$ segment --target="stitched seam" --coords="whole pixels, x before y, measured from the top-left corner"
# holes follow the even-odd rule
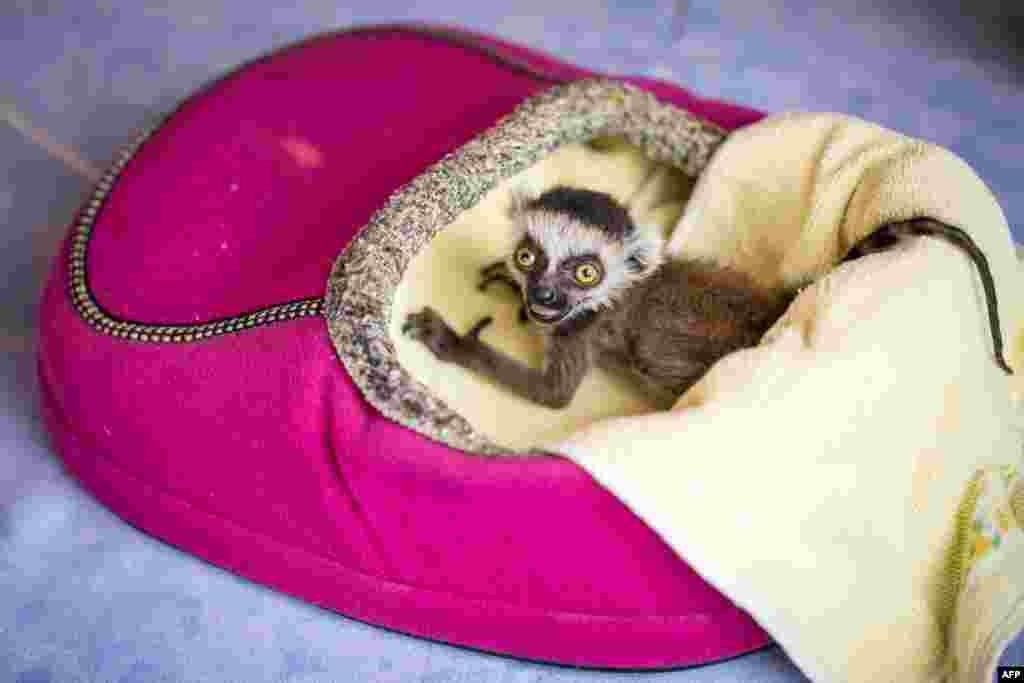
[[[66,256],[67,290],[74,307],[84,321],[102,334],[138,342],[169,343],[190,343],[284,321],[323,315],[323,297],[310,297],[264,307],[237,315],[199,323],[157,324],[118,318],[105,309],[97,300],[88,282],[88,253],[94,225],[119,177],[147,140],[159,130],[189,102],[245,69],[285,51],[323,38],[335,36],[370,36],[389,33],[406,33],[441,40],[486,55],[500,64],[544,81],[562,82],[566,80],[533,66],[526,60],[502,53],[499,49],[467,33],[452,29],[412,23],[357,26],[306,37],[292,44],[250,60],[201,87],[183,100],[156,123],[142,132],[133,143],[127,146],[95,185],[90,197],[82,206],[73,227],[70,248]]]

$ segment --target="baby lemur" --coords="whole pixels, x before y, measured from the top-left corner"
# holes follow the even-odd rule
[[[522,236],[509,258],[483,268],[480,289],[497,280],[509,284],[523,295],[522,320],[530,319],[544,332],[545,356],[542,369],[535,369],[501,353],[479,339],[480,332],[493,320],[486,316],[461,337],[451,330],[438,313],[429,307],[408,317],[402,329],[427,346],[436,357],[488,376],[523,397],[554,409],[568,405],[592,365],[631,372],[667,402],[673,401],[700,378],[717,359],[740,348],[755,345],[786,309],[797,292],[762,290],[745,274],[703,262],[665,260],[660,237],[639,230],[625,207],[606,194],[562,186],[533,197],[516,195],[511,214]],[[985,292],[996,362],[1006,373],[1013,373],[1004,358],[995,287],[986,257],[965,231],[925,217],[884,225],[850,249],[844,261],[885,249],[903,238],[920,235],[942,237],[964,251],[977,266]]]
[[[545,355],[542,369],[535,369],[492,348],[478,337],[493,318],[480,319],[465,335],[458,336],[432,308],[408,316],[402,331],[423,342],[437,358],[486,375],[524,398],[552,408],[567,407],[591,366],[628,371],[667,403],[676,398],[703,375],[716,360],[735,350],[755,344],[788,307],[795,293],[762,290],[744,274],[705,263],[664,260],[661,237],[639,229],[624,206],[607,194],[561,186],[534,197],[516,195],[511,214],[522,236],[508,258],[483,268],[481,288],[498,281],[510,284],[523,294],[525,314],[544,333]]]

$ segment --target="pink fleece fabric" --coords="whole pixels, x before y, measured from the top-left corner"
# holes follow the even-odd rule
[[[69,301],[65,243],[42,299],[40,367],[44,414],[57,451],[82,485],[124,519],[154,536],[247,578],[361,620],[420,636],[526,658],[589,666],[643,668],[698,664],[751,651],[770,643],[765,632],[701,578],[636,517],[574,464],[563,458],[489,459],[453,450],[388,421],[366,403],[335,355],[322,317],[298,319],[187,344],[150,344],[101,335],[82,321]],[[197,323],[322,293],[337,254],[393,191],[547,85],[471,50],[407,31],[385,29],[372,35],[324,35],[251,64],[190,98],[137,153],[116,184],[97,220],[89,250],[88,279],[98,302],[114,316],[149,323]],[[630,81],[730,129],[757,120],[757,112],[701,99],[667,83],[637,78]],[[504,52],[566,77],[593,75],[539,53],[477,35]]]

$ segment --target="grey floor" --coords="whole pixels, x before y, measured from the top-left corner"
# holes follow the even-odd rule
[[[514,661],[405,637],[330,614],[241,580],[158,543],[122,523],[74,485],[49,452],[38,416],[32,352],[40,282],[73,209],[119,144],[195,87],[233,65],[306,34],[358,22],[413,19],[454,23],[502,35],[602,71],[654,75],[701,92],[771,111],[790,109],[842,111],[951,147],[976,168],[998,196],[1018,237],[1024,209],[1024,12],[1016,2],[832,1],[760,0],[610,2],[522,0],[502,5],[471,0],[431,2],[301,0],[284,10],[241,1],[178,0],[175,4],[7,0],[0,9],[0,275],[6,287],[0,310],[0,680],[24,683],[95,681],[434,681],[783,681],[805,680],[778,648],[704,668],[653,674],[590,672]],[[1024,642],[1018,642],[1008,661],[1024,665]]]

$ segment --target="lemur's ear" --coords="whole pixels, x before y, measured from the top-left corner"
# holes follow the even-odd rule
[[[519,216],[528,204],[538,198],[542,193],[541,189],[536,183],[524,179],[511,189],[510,196],[510,203],[507,212],[508,216],[513,219]]]
[[[625,245],[626,255],[625,261],[631,276],[641,278],[651,274],[662,264],[664,256],[664,241],[656,227],[637,226],[637,228],[627,240]]]

